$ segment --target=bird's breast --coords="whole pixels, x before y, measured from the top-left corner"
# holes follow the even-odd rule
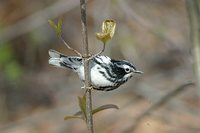
[[[105,71],[101,70],[101,73],[100,70],[98,70],[94,68],[95,69],[91,69],[91,81],[92,85],[93,85],[97,87],[114,86],[112,85],[115,84],[110,81],[105,77],[106,73]]]
[[[101,69],[100,71],[99,67],[101,67],[97,65],[91,68],[91,70],[90,75],[91,73],[91,84],[95,87],[99,87],[112,86],[115,84],[113,83],[106,78],[107,77],[109,76],[105,73],[107,73],[105,69]],[[85,79],[84,74],[84,67],[80,67],[79,70],[78,74],[81,80],[84,80]]]

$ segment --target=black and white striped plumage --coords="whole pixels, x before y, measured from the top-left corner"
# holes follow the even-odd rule
[[[109,91],[117,88],[124,83],[129,79],[132,77],[133,73],[142,73],[141,71],[137,71],[134,65],[124,60],[117,60],[111,59],[107,56],[98,56],[94,58],[93,58],[90,63],[91,75],[91,83],[94,89],[104,91]],[[83,62],[81,57],[73,56],[66,56],[54,50],[49,50],[50,59],[49,60],[49,64],[59,67],[72,69],[74,72],[78,73],[79,77],[83,82],[84,80],[84,71]]]

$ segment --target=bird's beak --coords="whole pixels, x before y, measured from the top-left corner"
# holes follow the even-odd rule
[[[134,73],[143,74],[144,72],[136,70],[135,72],[134,70]]]

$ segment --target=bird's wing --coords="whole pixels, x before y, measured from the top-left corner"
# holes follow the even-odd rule
[[[60,53],[54,50],[49,50],[49,57],[50,55],[49,64],[59,67],[66,68],[74,69],[72,70],[76,71],[82,64],[82,59],[81,57],[73,56],[67,56]]]

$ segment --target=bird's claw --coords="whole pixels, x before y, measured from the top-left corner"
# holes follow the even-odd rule
[[[94,88],[91,86],[87,87],[83,86],[82,88],[81,86],[81,89],[85,89],[85,91],[84,95],[86,95],[86,94],[90,89],[90,91]]]
[[[94,88],[90,86],[91,87],[88,87],[82,86],[81,89],[92,90]]]

